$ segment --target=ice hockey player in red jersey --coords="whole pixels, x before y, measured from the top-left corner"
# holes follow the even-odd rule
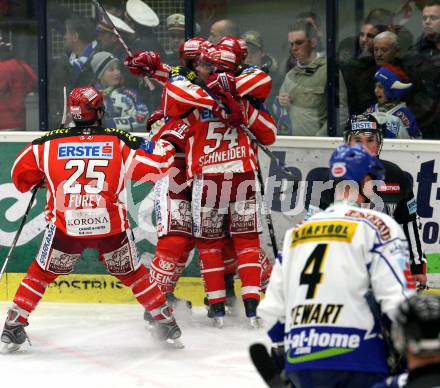
[[[189,234],[181,229],[172,231],[170,229],[174,223],[182,223],[172,219],[174,214],[182,216],[180,212],[170,212],[170,208],[178,202],[190,213],[190,206],[184,206],[183,201],[190,200],[190,187],[180,190],[181,184],[177,183],[179,190],[178,195],[168,192],[168,197],[176,197],[176,199],[167,199],[166,192],[171,184],[175,183],[172,178],[168,177],[157,184],[156,207],[156,217],[158,221],[158,229],[159,239],[155,257],[152,262],[151,273],[155,280],[170,296],[183,269],[190,250],[193,246]],[[171,69],[171,76],[175,82],[185,85],[195,82],[194,64],[203,49],[214,50],[204,38],[193,38],[181,45],[181,63],[183,67],[179,67]],[[259,97],[244,95],[251,101],[263,100],[270,93],[271,85],[270,76],[256,68],[248,68],[245,73],[241,65],[238,83],[242,94],[254,93]],[[132,58],[128,58],[126,63],[133,74],[140,75],[147,75],[163,83],[166,65],[157,63],[158,55],[150,52],[143,52]],[[229,306],[235,299],[233,279],[237,266],[236,259],[229,254],[234,251],[230,242],[225,247],[225,272]],[[236,61],[230,69],[235,71],[246,56],[246,46],[243,41],[240,46],[236,38],[228,38],[222,47],[237,54]],[[154,136],[158,137],[171,132],[174,124],[180,134],[177,143],[181,143],[182,131],[185,126],[180,120],[171,120]],[[261,250],[260,255],[262,263],[262,279],[268,280],[272,266],[265,252]],[[200,93],[188,97],[198,101],[200,95],[214,103],[199,86],[191,85],[186,91],[193,89]],[[163,117],[163,111],[153,113],[151,120],[156,120]],[[177,176],[175,181],[179,182],[183,180]],[[183,149],[180,144],[176,148]],[[233,44],[233,49],[227,46]],[[168,138],[172,143],[176,145],[174,141]],[[184,165],[182,165],[182,173],[184,170]],[[184,86],[179,90],[185,90]],[[189,226],[188,222],[184,223]]]
[[[177,282],[183,271],[189,255],[195,244],[192,232],[191,199],[191,184],[186,180],[185,146],[188,126],[178,119],[172,119],[167,118],[167,122],[156,130],[151,131],[152,126],[155,122],[164,118],[164,112],[160,108],[149,117],[147,128],[151,140],[165,139],[173,144],[177,151],[172,174],[163,178],[156,183],[154,189],[154,199],[158,238],[155,255],[150,266],[150,279],[157,284],[166,295],[169,303],[176,304],[182,300],[175,297],[174,292]],[[167,65],[162,63],[156,53],[148,52],[143,52],[132,58],[127,58],[126,62],[130,71],[136,75],[148,75],[162,84],[168,79],[171,68]],[[180,54],[181,63],[185,66],[187,77],[196,76],[192,71],[194,62],[200,54],[202,47],[206,47],[206,41],[202,38],[193,38],[181,45]],[[146,321],[150,322],[152,318],[147,310],[144,316]],[[190,302],[186,301],[187,308],[191,306]]]
[[[231,36],[222,37],[215,48],[232,52],[237,56],[237,66],[232,70],[235,78],[237,93],[243,98],[249,101],[256,109],[261,109],[262,105],[271,92],[272,82],[271,76],[256,66],[248,65],[245,63],[248,52],[246,43],[243,39]],[[227,308],[233,309],[236,301],[234,282],[234,278],[237,268],[237,259],[234,255],[234,251],[232,241],[228,241],[224,247],[223,252],[225,267],[226,301]],[[264,249],[260,246],[261,282],[261,292],[265,291],[272,269],[272,264],[267,254]]]
[[[193,215],[193,228],[202,262],[202,274],[209,303],[212,307],[216,324],[222,325],[225,312],[225,288],[222,249],[228,236],[231,236],[238,259],[238,270],[242,284],[242,292],[246,313],[252,324],[256,323],[256,309],[259,299],[260,280],[259,239],[260,226],[257,217],[257,208],[255,190],[255,171],[257,166],[254,146],[240,125],[247,124],[259,141],[265,144],[271,144],[275,139],[276,128],[270,115],[263,110],[256,110],[247,100],[241,100],[235,89],[235,80],[233,76],[221,72],[230,71],[237,66],[237,59],[233,53],[223,50],[211,50],[202,53],[196,69],[199,77],[207,82],[210,92],[198,87],[179,75],[175,76],[171,75],[165,89],[164,98],[164,112],[172,116],[185,115],[183,121],[188,123],[191,136],[186,147],[187,172],[188,178],[193,179],[192,209]],[[215,105],[220,103],[213,95],[219,97],[222,105],[227,107],[227,115],[210,108],[208,101],[212,99]]]
[[[1,337],[1,351],[6,352],[17,350],[28,338],[24,329],[28,324],[28,316],[36,308],[46,289],[59,275],[72,273],[76,262],[87,247],[97,249],[101,260],[109,272],[131,289],[138,302],[150,311],[156,322],[153,336],[162,341],[170,342],[179,348],[181,332],[163,295],[158,286],[150,281],[147,269],[141,264],[127,217],[125,183],[126,179],[154,181],[163,176],[172,166],[175,150],[172,145],[164,141],[152,142],[116,129],[101,127],[101,120],[105,112],[102,94],[92,87],[74,88],[69,97],[68,106],[76,127],[56,129],[35,140],[20,153],[12,169],[12,181],[20,192],[29,191],[43,181],[48,191],[45,213],[47,225],[42,244],[36,258],[31,264],[14,297],[12,307],[8,310],[6,322]]]

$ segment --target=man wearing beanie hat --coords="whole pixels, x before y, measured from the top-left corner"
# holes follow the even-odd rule
[[[144,128],[145,122],[149,112],[147,106],[142,102],[138,93],[133,89],[123,86],[123,79],[120,68],[120,62],[111,52],[101,51],[94,54],[91,60],[91,66],[97,81],[95,88],[102,92],[106,109],[105,125],[109,127],[113,127],[127,131],[140,130]]]
[[[412,85],[404,71],[395,65],[386,64],[377,70],[374,76],[375,85],[374,92],[378,101],[367,109],[367,113],[374,113],[379,122],[386,124],[383,134],[385,138],[398,138],[402,139],[413,138],[420,138],[420,135],[416,120],[413,114],[404,102],[400,100],[407,94]]]

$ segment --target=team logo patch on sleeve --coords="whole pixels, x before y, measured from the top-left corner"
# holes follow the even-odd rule
[[[413,214],[417,212],[417,204],[415,199],[413,197],[411,200],[407,202],[407,206],[409,214]]]
[[[113,159],[113,142],[94,142],[92,143],[64,143],[58,144],[58,150],[57,155],[58,159],[82,159],[86,158],[95,159]]]

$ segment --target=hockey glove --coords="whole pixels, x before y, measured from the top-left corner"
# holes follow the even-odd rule
[[[124,60],[124,64],[133,75],[145,77],[146,76],[150,76],[159,68],[161,61],[160,56],[158,53],[151,51],[145,51],[143,52],[137,53],[133,56],[129,56]]]
[[[218,104],[215,105],[212,110],[213,114],[228,126],[235,127],[239,126],[245,123],[245,119],[243,114],[241,105],[236,102],[229,93],[225,93],[225,95],[222,95],[222,104],[227,106],[222,106]],[[227,104],[223,104],[226,100]]]
[[[271,347],[271,357],[273,360],[275,364],[279,369],[281,371],[283,371],[285,367],[285,363],[286,357],[285,349],[283,345],[277,344],[279,345]]]
[[[207,81],[207,85],[210,90],[214,95],[218,96],[228,91],[234,98],[238,97],[235,83],[235,79],[232,75],[225,73],[214,73],[208,77]]]
[[[162,110],[158,109],[159,110],[156,110],[151,114],[147,120],[146,125],[146,131],[149,132],[150,132],[152,127],[154,123],[164,118],[164,113]]]

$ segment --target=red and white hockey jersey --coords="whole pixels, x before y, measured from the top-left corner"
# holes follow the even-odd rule
[[[260,69],[255,66],[245,66],[244,70],[240,71],[240,74],[235,76],[237,93],[242,97],[249,95],[253,97],[264,101],[269,95],[271,91],[272,85],[272,80],[269,74]]]
[[[49,132],[29,145],[18,155],[11,172],[13,182],[19,191],[25,192],[31,189],[44,179],[48,192],[45,214],[47,221],[51,222],[68,235],[76,237],[93,237],[116,234],[128,228],[125,183],[126,179],[149,181],[155,181],[161,178],[173,164],[175,148],[166,141],[151,142],[114,128],[93,128],[79,128],[59,129]]]
[[[255,149],[249,138],[242,129],[229,127],[223,122],[214,116],[210,108],[218,103],[204,90],[181,76],[170,78],[165,87],[163,105],[165,114],[172,116],[184,116],[183,120],[189,127],[190,136],[186,148],[186,157],[188,168],[187,174],[190,178],[196,174],[218,174],[228,172],[240,172],[255,171],[257,167]],[[272,144],[276,137],[276,126],[270,114],[263,109],[257,110],[248,101],[244,100],[242,102],[246,120],[249,128],[262,144]]]

